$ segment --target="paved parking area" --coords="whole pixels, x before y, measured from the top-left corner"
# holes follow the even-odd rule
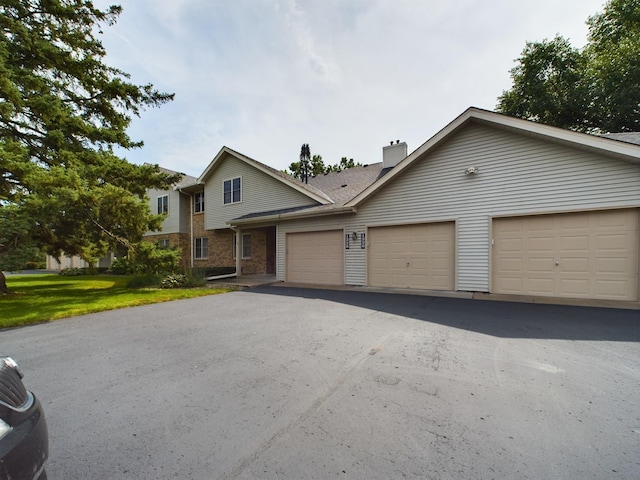
[[[361,479],[489,479],[493,478],[638,479],[640,471],[640,311],[478,301],[461,299],[263,286],[227,294],[90,315],[36,326],[0,331],[1,353],[14,355],[26,372],[26,383],[40,397],[48,416],[51,446],[49,479],[317,479],[338,478]]]

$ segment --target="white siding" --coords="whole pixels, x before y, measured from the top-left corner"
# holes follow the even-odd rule
[[[149,189],[148,193],[151,211],[153,214],[157,214],[157,198],[160,196],[168,195],[168,214],[163,222],[161,231],[164,233],[183,233],[188,231],[188,210],[185,210],[185,201],[187,204],[186,208],[188,208],[188,196],[182,194],[178,191],[172,190],[163,190]],[[154,234],[158,232],[146,232],[149,234]]]
[[[562,212],[640,206],[640,166],[573,148],[478,124],[471,124],[456,133],[433,151],[427,154],[358,208],[357,216],[283,223],[278,231],[343,228],[347,231],[354,227],[455,220],[457,224],[456,240],[457,244],[457,291],[489,291],[490,225],[492,217],[520,214]],[[345,256],[345,276],[347,283],[362,285],[366,278],[364,251],[349,250]],[[285,252],[278,251],[278,276],[282,270]],[[472,166],[479,167],[479,174],[465,175],[465,169]]]
[[[366,249],[361,249],[361,235],[366,233],[366,229],[364,225],[360,224],[353,224],[347,223],[345,230],[345,234],[357,233],[358,237],[357,241],[351,241],[350,249],[345,250],[345,284],[350,285],[366,285]]]
[[[640,167],[621,161],[480,125],[470,125],[431,154],[417,161],[412,168],[382,190],[358,210],[358,220],[364,223],[405,222],[430,221],[440,218],[455,218],[458,223],[457,240],[458,290],[489,291],[490,221],[491,217],[504,215],[605,208],[640,205]],[[472,166],[479,167],[479,174],[465,175],[465,169]]]
[[[301,206],[318,204],[314,200],[242,161],[228,155],[207,179],[205,186],[205,229],[212,229],[228,228],[228,221],[250,213],[263,212]],[[242,202],[224,205],[223,199],[223,181],[241,176]]]

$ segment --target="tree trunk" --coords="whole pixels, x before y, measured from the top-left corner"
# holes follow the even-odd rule
[[[6,284],[6,279],[3,271],[0,270],[0,293],[5,294],[9,294],[13,293],[8,288]]]

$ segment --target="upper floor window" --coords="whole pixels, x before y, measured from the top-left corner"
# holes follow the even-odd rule
[[[168,203],[169,199],[168,195],[165,195],[157,197],[157,214],[167,214],[168,212]]]
[[[194,212],[197,213],[204,212],[205,208],[204,197],[204,192],[196,192],[194,196]]]
[[[223,189],[224,193],[224,204],[228,204],[241,202],[241,178],[237,177],[229,180],[225,180]]]

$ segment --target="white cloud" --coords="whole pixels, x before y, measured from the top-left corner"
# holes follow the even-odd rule
[[[176,101],[157,110],[148,111],[132,125],[131,136],[145,140],[145,147],[126,156],[136,163],[148,161],[198,176],[224,144],[275,167],[284,168],[297,159],[301,143],[309,143],[313,154],[322,154],[326,162],[335,163],[344,155],[365,163],[380,162],[382,146],[392,139],[406,140],[413,150],[471,105],[492,110],[500,93],[510,85],[509,70],[527,42],[563,34],[577,47],[586,43],[586,18],[602,9],[601,0],[546,0],[514,2],[510,0],[459,0],[455,2],[427,2],[420,0],[134,0],[121,0],[124,11],[117,26],[105,29],[104,41],[110,63],[132,74],[137,83],[153,83],[159,90],[176,92]]]

